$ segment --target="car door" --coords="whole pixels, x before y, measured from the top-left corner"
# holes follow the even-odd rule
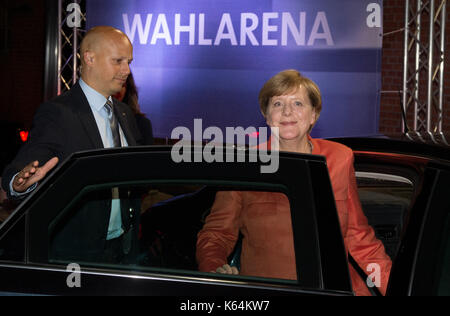
[[[336,139],[353,148],[355,156],[355,167],[360,199],[364,211],[377,236],[384,244],[386,251],[393,261],[387,294],[400,296],[415,295],[449,295],[449,256],[450,258],[449,239],[450,230],[449,223],[450,202],[448,198],[450,175],[450,150],[446,147],[383,139]]]
[[[74,154],[55,170],[0,228],[0,293],[78,295],[254,295],[352,295],[347,261],[325,159],[319,156],[279,153],[278,170],[272,173],[260,172],[266,163],[256,159],[257,152],[234,150],[225,162],[198,160],[178,163],[174,161],[170,147],[101,149],[99,150]],[[289,202],[297,277],[293,280],[199,272],[195,260],[195,247],[196,237],[213,202],[216,192],[225,190],[284,194]],[[104,232],[87,237],[93,230],[88,227],[101,227],[103,208],[111,210],[111,191],[117,187],[121,207],[125,207],[132,215],[131,260],[119,263],[103,262],[85,250],[98,243],[97,236],[104,236]],[[202,148],[194,148],[191,156],[202,155]]]
[[[388,293],[392,295],[448,296],[450,292],[450,215],[450,202],[449,198],[450,178],[450,164],[441,162],[432,161],[427,166],[424,172],[423,186],[417,197],[410,214],[410,218],[401,243],[397,259],[392,269],[392,275],[389,286]]]

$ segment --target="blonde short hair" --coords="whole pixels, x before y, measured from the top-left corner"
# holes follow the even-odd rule
[[[289,69],[291,70],[285,70],[280,72],[268,80],[261,89],[258,98],[261,111],[265,118],[270,99],[275,96],[279,96],[294,92],[302,85],[306,90],[312,106],[316,113],[318,118],[322,109],[322,100],[320,91],[317,85],[310,79],[301,75],[297,70]]]

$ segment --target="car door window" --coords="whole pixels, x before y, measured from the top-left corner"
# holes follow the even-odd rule
[[[242,214],[243,219],[250,216],[252,221],[247,221],[246,230],[256,229],[267,230],[263,232],[264,236],[250,236],[251,242],[244,241],[244,247],[253,242],[254,247],[266,248],[265,243],[293,245],[291,251],[292,274],[288,277],[284,270],[272,275],[241,273],[240,277],[261,280],[269,278],[281,279],[287,282],[296,280],[295,260],[289,200],[284,194],[277,192],[257,191],[258,187],[254,186],[253,191],[243,190],[238,186],[220,187],[188,184],[129,185],[116,186],[112,185],[91,186],[86,188],[50,223],[48,231],[49,251],[49,262],[60,264],[76,263],[82,266],[100,267],[125,270],[172,273],[184,275],[197,275],[199,269],[196,258],[196,246],[198,233],[202,228],[215,200],[216,192],[237,192],[245,198],[245,209],[248,214]],[[108,240],[108,228],[112,225],[111,214],[114,210],[114,188],[117,188],[120,211],[122,234],[118,237]],[[228,263],[239,267],[242,246],[240,241],[229,255]],[[276,262],[280,258],[268,258]]]

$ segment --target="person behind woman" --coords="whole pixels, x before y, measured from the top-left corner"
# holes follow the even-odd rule
[[[130,73],[124,85],[123,86],[121,91],[117,93],[114,97],[120,101],[128,105],[132,110],[135,115],[136,122],[141,133],[143,138],[143,145],[153,145],[153,134],[151,121],[140,110],[140,106],[138,100],[138,93],[132,73]]]
[[[379,264],[381,272],[381,293],[385,293],[392,263],[385,251],[383,244],[376,238],[374,233],[362,211],[358,195],[353,163],[354,159],[352,150],[341,144],[325,140],[311,138],[309,134],[320,115],[322,104],[320,91],[316,84],[295,70],[287,70],[279,73],[266,82],[259,94],[260,109],[269,127],[278,127],[280,132],[272,134],[267,146],[275,141],[279,141],[279,150],[325,156],[329,172],[346,249],[363,269],[374,263]],[[201,271],[289,279],[297,279],[290,209],[287,197],[281,193],[240,191],[222,191],[217,193],[215,201],[202,229],[198,234],[196,257]],[[232,251],[238,238],[239,232],[243,234],[240,271],[235,267],[230,267],[227,263],[227,258]],[[353,268],[349,266],[353,289],[357,295],[371,295],[364,282]]]

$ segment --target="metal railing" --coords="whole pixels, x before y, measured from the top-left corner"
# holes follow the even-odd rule
[[[59,27],[58,44],[58,67],[57,65],[58,76],[57,93],[58,95],[65,91],[69,90],[77,82],[80,72],[80,62],[79,45],[83,36],[86,31],[84,27],[86,23],[86,14],[82,10],[81,4],[82,0],[69,0],[71,1],[58,0],[58,23]]]
[[[430,139],[434,142],[448,144],[442,130],[443,119],[444,87],[445,28],[446,16],[446,6],[447,0],[405,0],[404,49],[404,57],[402,103],[403,107],[402,130],[409,138],[423,140]],[[412,121],[412,128],[407,124]]]

